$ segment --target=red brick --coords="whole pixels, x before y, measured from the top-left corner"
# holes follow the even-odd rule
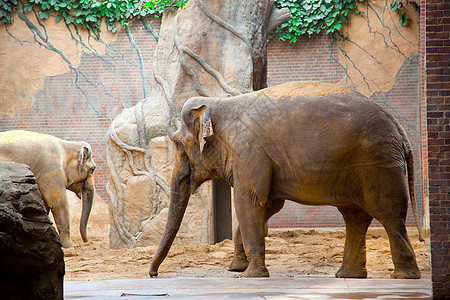
[[[435,229],[431,230],[432,268],[433,296],[438,299],[449,295],[450,285],[444,287],[443,283],[449,281],[447,276],[441,276],[449,274],[449,266],[450,258],[448,254],[449,235],[442,233],[450,228],[449,210],[441,206],[444,202],[449,201],[450,182],[449,161],[450,141],[448,137],[450,133],[450,126],[442,126],[438,134],[441,139],[433,139],[429,141],[441,146],[428,153],[430,166],[429,173],[430,181],[429,198],[431,227]],[[449,63],[450,58],[448,54],[450,50],[449,35],[450,27],[449,23],[450,9],[450,3],[442,1],[427,1],[423,11],[427,16],[426,24],[422,27],[421,34],[426,33],[427,39],[425,52],[434,54],[427,54],[425,63],[427,68],[434,68],[427,70],[428,77],[426,86],[428,91],[433,88],[437,90],[433,97],[426,100],[429,104],[431,100],[434,105],[428,105],[427,110],[429,121],[434,124],[448,124],[450,103],[447,98],[450,94],[450,87],[448,75],[450,74]],[[443,249],[441,244],[436,241],[441,241],[448,247]],[[446,153],[444,160],[439,153]],[[439,60],[439,53],[445,53]],[[438,112],[443,112],[443,116],[439,116]],[[434,184],[437,188],[431,188]],[[433,40],[436,38],[442,41]],[[438,82],[443,82],[440,86]],[[426,93],[430,97],[431,93]],[[439,254],[447,254],[445,256]]]

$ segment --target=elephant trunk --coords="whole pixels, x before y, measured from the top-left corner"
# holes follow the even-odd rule
[[[190,170],[188,166],[185,166],[184,171],[182,170],[173,175],[172,178],[170,194],[170,202],[168,216],[166,226],[164,231],[158,248],[152,260],[149,273],[150,277],[156,277],[158,274],[158,269],[160,265],[166,257],[178,231],[182,221],[190,196]]]
[[[87,224],[91,210],[93,202],[94,196],[94,190],[93,181],[92,183],[87,181],[83,187],[82,192],[82,211],[80,221],[80,232],[83,242],[88,242],[87,231]]]

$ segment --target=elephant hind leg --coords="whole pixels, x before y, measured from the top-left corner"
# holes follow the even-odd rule
[[[346,225],[346,237],[344,249],[343,261],[341,266],[335,276],[339,278],[367,278],[366,261],[366,236],[367,230],[373,218],[373,217],[369,215],[363,210],[357,206],[344,206],[338,208],[344,218]]]
[[[234,246],[235,244],[234,252],[234,256],[229,266],[228,271],[239,272],[243,272],[247,269],[248,265],[248,261],[245,253],[242,241],[242,235],[241,237],[240,227],[238,226],[235,233],[234,240]],[[271,217],[282,209],[286,200],[274,200],[266,206],[265,218],[266,224],[265,230],[267,230],[267,222]]]
[[[418,267],[413,249],[408,238],[404,219],[396,219],[396,220],[382,224],[385,228],[389,238],[392,258],[394,266],[394,271],[391,275],[391,278],[406,279],[418,279],[421,277],[421,273]]]
[[[412,247],[409,241],[405,225],[409,198],[409,190],[403,170],[392,168],[387,168],[371,173],[376,175],[369,179],[365,185],[364,198],[366,201],[365,210],[380,222],[384,227],[388,235],[394,267],[394,271],[391,278],[419,279],[421,275],[417,265],[415,255]]]

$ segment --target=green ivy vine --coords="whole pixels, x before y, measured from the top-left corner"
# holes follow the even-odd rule
[[[280,8],[288,7],[293,17],[291,20],[283,24],[277,29],[275,33],[279,34],[281,40],[286,40],[291,43],[297,41],[298,37],[303,36],[309,38],[314,34],[320,33],[324,29],[327,34],[336,32],[342,29],[343,23],[348,22],[348,15],[352,12],[362,14],[363,12],[356,9],[356,1],[362,2],[364,0],[279,0],[275,2],[275,7]]]
[[[153,0],[147,1],[135,0],[9,0],[0,0],[0,21],[4,23],[13,23],[12,16],[15,10],[20,9],[24,11],[30,11],[36,8],[41,19],[49,18],[51,14],[55,16],[57,21],[63,20],[68,24],[80,25],[99,34],[102,18],[106,23],[107,29],[113,32],[117,30],[116,23],[125,28],[132,18],[140,18],[148,15],[161,16],[165,9],[173,10],[184,6],[189,0]],[[317,34],[324,30],[328,33],[335,33],[342,29],[343,23],[347,22],[350,13],[363,14],[364,12],[356,9],[356,1],[362,2],[365,0],[278,0],[274,3],[276,8],[288,7],[293,18],[276,29],[275,34],[278,34],[280,39],[295,43],[300,36],[310,38],[313,34]],[[402,25],[409,25],[409,16],[405,12],[402,0],[395,0],[390,3],[391,10],[399,12],[399,20]]]
[[[123,28],[127,26],[132,18],[138,18],[150,15],[155,15],[160,16],[163,10],[168,9],[172,10],[185,5],[188,0],[154,0],[146,3],[140,0],[105,0],[101,1],[93,0],[30,0],[26,1],[16,0],[0,0],[0,21],[4,23],[13,23],[12,16],[15,10],[20,9],[24,11],[30,11],[36,8],[39,13],[39,18],[46,19],[52,14],[56,14],[56,21],[64,20],[68,24],[80,25],[99,33],[102,19],[106,22],[107,29],[113,32],[117,31],[117,23]]]

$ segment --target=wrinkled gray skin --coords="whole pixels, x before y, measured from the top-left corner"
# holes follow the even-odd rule
[[[92,157],[92,151],[89,143],[67,141],[48,135],[18,130],[0,133],[0,161],[14,161],[28,165],[35,176],[47,210],[52,212],[60,237],[63,247],[73,246],[71,239],[69,205],[66,192],[66,188],[75,193],[82,201],[82,212],[80,220],[80,231],[83,241],[87,243],[87,224],[94,198],[94,186],[93,173],[96,167]]]
[[[229,269],[233,271],[244,271],[242,277],[268,277],[269,273],[265,266],[264,223],[283,207],[285,199],[308,205],[331,205],[337,207],[344,217],[346,225],[346,238],[342,264],[335,277],[367,278],[365,236],[373,217],[382,223],[388,233],[394,267],[393,278],[421,278],[405,226],[408,202],[410,198],[418,225],[413,185],[413,160],[411,148],[404,131],[391,115],[374,103],[357,93],[316,96],[275,95],[270,97],[270,87],[266,93],[255,92],[226,99],[208,98],[193,98],[186,102],[182,111],[182,126],[172,137],[176,147],[175,165],[171,184],[170,205],[168,219],[158,250],[153,258],[149,274],[156,277],[158,268],[167,255],[182,220],[190,195],[206,180],[222,178],[234,187],[234,202],[239,225],[235,237],[235,255]]]

